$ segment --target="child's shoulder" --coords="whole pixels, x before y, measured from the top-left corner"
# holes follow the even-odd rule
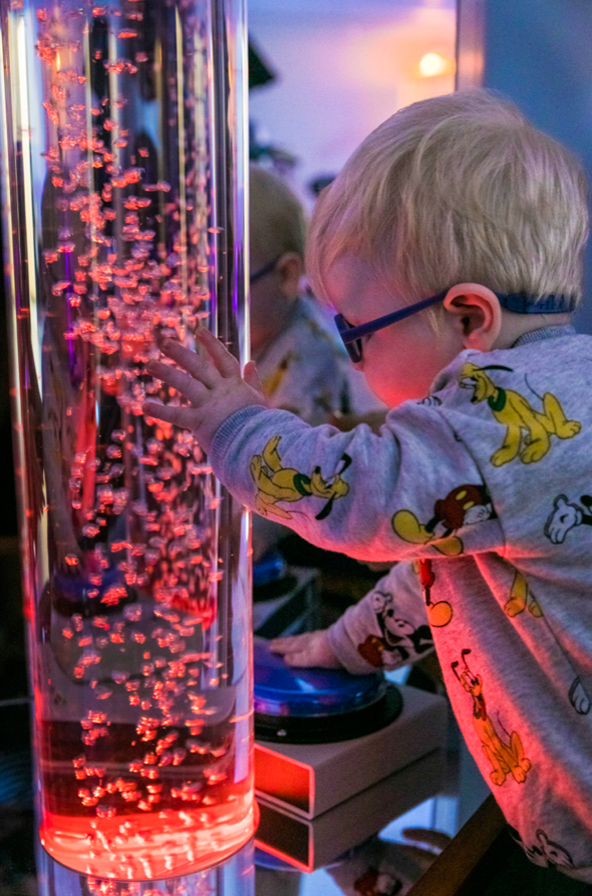
[[[566,489],[566,477],[573,476],[576,467],[581,474],[579,487],[589,493],[589,480],[592,473],[592,459],[587,449],[587,435],[592,427],[592,405],[589,394],[592,377],[592,337],[549,327],[547,333],[532,334],[509,349],[483,353],[465,350],[440,374],[426,403],[435,408],[479,463],[489,483],[500,478],[507,482],[518,476],[525,480],[527,468],[529,488],[539,488],[555,487],[558,493]]]
[[[568,330],[564,333],[540,335],[535,331],[520,339],[516,345],[508,349],[499,349],[488,352],[464,350],[437,376],[430,391],[431,397],[439,396],[441,403],[448,403],[458,392],[458,388],[472,391],[471,403],[477,403],[481,394],[490,392],[492,388],[520,388],[520,383],[549,390],[558,387],[568,388],[570,392],[589,389],[590,376],[589,372],[592,367],[592,336],[576,333],[569,328],[545,328],[549,330]]]

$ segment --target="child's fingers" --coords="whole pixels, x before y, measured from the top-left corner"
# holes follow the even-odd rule
[[[194,378],[209,388],[216,386],[219,381],[219,373],[209,359],[200,357],[197,353],[183,346],[175,340],[165,339],[160,346],[162,353],[169,357],[180,367]],[[157,362],[150,362],[147,369],[151,372],[152,364]]]
[[[200,328],[195,334],[195,338],[204,345],[212,359],[219,373],[224,377],[233,377],[240,373],[238,362],[234,357],[226,348],[210,331],[205,328]]]
[[[327,639],[326,630],[316,630],[318,631],[275,639],[269,644],[272,652],[283,654],[285,663],[291,666],[333,668],[340,668],[342,664],[333,651]]]
[[[309,639],[311,633],[304,633],[304,634],[292,636],[276,638],[271,641],[269,645],[270,651],[274,653],[278,653],[282,654],[299,650],[305,642]]]
[[[159,361],[151,360],[147,365],[146,369],[149,374],[162,381],[179,392],[185,397],[197,406],[206,394],[204,385],[195,379],[191,374],[170,365],[165,364]]]
[[[251,360],[245,365],[243,377],[245,382],[252,388],[261,393],[263,391],[261,382],[255,362]]]
[[[320,665],[318,659],[307,650],[298,652],[284,654],[284,660],[287,665],[299,667],[310,667]]]
[[[196,427],[195,410],[192,408],[162,404],[156,401],[148,400],[143,403],[143,413],[147,416],[162,420],[166,422],[174,424],[185,429],[192,430]]]

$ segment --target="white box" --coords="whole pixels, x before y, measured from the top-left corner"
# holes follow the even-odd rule
[[[403,708],[399,717],[379,731],[354,739],[327,744],[285,744],[255,741],[255,792],[269,803],[309,820],[325,812],[423,757],[446,746],[447,701],[443,698],[405,685],[397,685],[403,697]]]
[[[309,872],[325,865],[379,831],[396,818],[441,791],[445,764],[444,750],[435,750],[311,820],[292,812],[282,811],[277,804],[258,796],[260,822],[255,837],[255,844],[265,851],[284,859],[298,869]]]

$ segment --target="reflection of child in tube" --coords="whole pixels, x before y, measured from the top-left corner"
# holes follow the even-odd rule
[[[311,425],[345,419],[345,415],[360,415],[374,412],[383,421],[386,410],[367,388],[361,375],[352,368],[326,309],[302,289],[306,227],[304,210],[299,200],[280,177],[253,163],[250,168],[249,200],[250,254],[250,320],[251,354],[257,365],[265,397],[270,407],[290,410]],[[256,516],[253,521],[253,552],[255,563],[288,532],[281,524],[281,511],[275,519],[271,513],[266,520]]]
[[[41,270],[41,287],[44,294],[45,316],[43,324],[41,380],[43,384],[43,401],[40,396],[32,404],[31,410],[42,418],[34,425],[43,427],[43,471],[45,482],[50,535],[49,543],[56,556],[49,558],[50,568],[72,575],[80,574],[81,551],[75,534],[94,502],[94,465],[96,434],[95,387],[89,380],[93,349],[89,343],[80,342],[75,352],[68,352],[69,342],[63,338],[70,330],[71,311],[64,291],[55,291],[55,284],[67,282],[67,253],[56,253],[59,258],[50,264],[45,263]],[[59,193],[48,176],[43,193],[43,246],[52,249],[59,245],[55,206]],[[73,229],[72,236],[79,254],[84,237],[81,225]],[[73,479],[79,480],[80,505],[70,497]],[[75,465],[81,476],[72,474],[76,455],[85,460]],[[43,512],[39,506],[36,514]]]

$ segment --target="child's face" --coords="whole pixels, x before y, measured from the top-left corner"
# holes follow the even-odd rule
[[[363,338],[363,354],[361,363],[357,367],[362,370],[371,390],[391,408],[408,399],[422,399],[427,393],[434,378],[463,348],[462,335],[449,314],[441,311],[441,323],[437,333],[430,325],[425,312],[421,312]],[[406,303],[388,294],[373,274],[369,264],[352,255],[344,255],[330,269],[326,278],[328,296],[335,308],[352,325],[359,325],[404,307]]]

